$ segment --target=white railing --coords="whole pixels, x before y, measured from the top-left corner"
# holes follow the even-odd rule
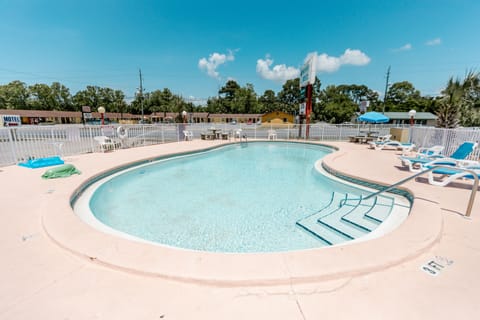
[[[255,125],[239,124],[233,125],[226,123],[201,123],[197,124],[181,124],[121,125],[125,131],[117,132],[119,125],[98,126],[68,125],[38,126],[27,126],[8,128],[0,128],[0,166],[15,164],[30,159],[54,156],[68,156],[101,151],[100,146],[95,140],[94,136],[106,136],[111,138],[118,147],[125,148],[174,142],[184,140],[183,130],[192,131],[194,139],[200,139],[201,133],[208,132],[208,128],[215,127],[232,136],[236,130],[242,129],[242,134],[246,135],[248,139],[268,139],[269,130],[275,130],[277,139],[282,140],[341,141],[348,140],[348,136],[355,136],[365,131],[375,132],[378,136],[390,133],[390,129],[399,125],[390,125],[374,124],[370,125],[350,124],[335,125],[320,123],[310,125],[308,140],[305,134],[305,125],[292,125],[270,124]],[[411,141],[419,147],[440,144],[445,146],[445,154],[451,154],[462,141],[480,141],[480,129],[442,129],[430,127],[411,127],[410,132]],[[470,158],[479,159],[479,149]]]

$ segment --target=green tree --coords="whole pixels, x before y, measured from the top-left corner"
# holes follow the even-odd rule
[[[41,110],[53,110],[62,111],[60,110],[70,111],[74,110],[72,102],[72,98],[69,92],[69,89],[57,82],[53,82],[51,86],[44,84],[35,84],[28,87],[29,94],[28,105],[28,109]]]
[[[445,88],[442,92],[442,96],[438,103],[436,113],[438,117],[437,123],[438,127],[453,128],[459,125],[466,126],[476,126],[480,124],[480,78],[479,74],[472,71],[468,72],[463,80],[450,78]]]
[[[358,104],[354,102],[348,94],[344,92],[346,88],[338,86],[330,85],[322,92],[318,100],[319,109],[318,111],[318,119],[326,122],[333,123],[338,123],[349,122],[354,115],[358,108]]]
[[[257,97],[253,85],[249,84],[248,83],[245,87],[241,87],[236,90],[234,94],[234,98],[231,104],[231,109],[232,113],[242,113],[244,114],[255,113],[258,108]]]
[[[100,87],[96,86],[87,86],[85,90],[80,90],[74,95],[72,99],[76,109],[80,109],[84,106],[88,106],[91,107],[92,111],[96,111],[100,106]]]
[[[53,82],[50,87],[54,103],[54,110],[76,111],[80,111],[80,109],[75,109],[73,104],[72,97],[68,88],[58,82]]]
[[[234,105],[234,101],[236,97],[237,93],[240,88],[240,86],[237,82],[233,80],[228,80],[224,86],[219,89],[219,98],[220,106],[218,111],[221,113],[236,113],[235,110],[236,106]]]
[[[0,108],[7,109],[28,109],[28,105],[29,93],[28,89],[25,83],[20,81],[16,80],[4,85],[0,86]]]
[[[385,103],[385,111],[393,111],[406,112],[412,109],[419,111],[419,101],[421,97],[420,93],[410,82],[406,81],[401,81],[403,82],[398,82],[389,87]]]
[[[36,84],[29,87],[30,96],[28,101],[29,109],[40,110],[58,110],[54,104],[55,103],[51,89],[48,85],[44,84]]]
[[[462,86],[462,96],[460,104],[459,113],[459,121],[462,126],[480,126],[480,73],[471,71],[469,71],[466,75],[463,81]]]
[[[222,107],[222,105],[219,97],[209,97],[207,101],[207,105],[205,109],[206,112],[211,113],[221,113]]]
[[[437,119],[437,126],[445,128],[454,128],[458,126],[459,120],[459,116],[460,104],[463,94],[462,85],[459,79],[455,79],[454,80],[452,76],[448,81],[446,88],[442,92],[443,97],[440,102],[436,113],[438,118]]]
[[[381,108],[381,102],[379,101],[379,97],[378,93],[370,89],[364,85],[357,85],[351,84],[353,85],[339,85],[337,88],[341,93],[349,97],[355,104],[360,105],[361,101],[368,101],[370,104],[370,110],[376,110]]]
[[[149,112],[174,112],[176,107],[174,94],[167,88],[164,88],[162,91],[158,90],[154,91],[147,95],[146,103],[146,107]]]
[[[288,80],[283,84],[282,89],[278,94],[278,106],[281,111],[288,113],[294,114],[298,112],[299,106],[301,100],[300,87],[300,82],[298,77],[294,79]]]
[[[110,88],[105,87],[91,86],[87,86],[85,90],[82,90],[76,93],[72,98],[73,102],[73,110],[81,110],[82,106],[90,106],[93,112],[95,111],[101,106],[105,108],[107,112],[126,112],[127,106],[125,101],[125,96],[123,92],[119,90],[115,90]],[[63,90],[63,96],[66,96],[66,92],[67,91]]]
[[[277,99],[273,90],[266,90],[263,95],[259,97],[258,102],[258,113],[265,113],[272,112],[276,110],[278,110],[278,103]]]

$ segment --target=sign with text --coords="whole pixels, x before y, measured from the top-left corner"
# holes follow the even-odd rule
[[[306,103],[301,103],[299,106],[299,114],[301,115],[305,115],[306,111]]]
[[[453,264],[453,260],[440,256],[434,256],[436,257],[432,259],[428,261],[428,262],[421,266],[421,270],[432,276],[437,276],[447,267],[452,265]]]
[[[304,87],[308,85],[309,84],[314,84],[315,80],[316,71],[315,68],[316,53],[311,55],[311,56],[303,66],[300,71],[300,87]]]

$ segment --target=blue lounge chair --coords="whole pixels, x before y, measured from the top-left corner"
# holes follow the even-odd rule
[[[409,167],[410,172],[419,172],[424,170],[424,167],[430,166],[435,164],[452,165],[458,164],[460,162],[467,163],[466,159],[474,150],[477,147],[477,143],[473,142],[464,142],[448,157],[436,154],[429,156],[423,156],[409,157],[401,156],[400,158],[403,164]]]
[[[474,174],[480,178],[480,162],[479,164],[462,167],[464,166],[452,166],[452,168],[439,168],[432,171],[428,172],[428,180],[430,184],[438,186],[445,186],[449,184],[457,179],[468,179],[473,180],[475,179]],[[441,180],[435,179],[434,174],[441,174]]]

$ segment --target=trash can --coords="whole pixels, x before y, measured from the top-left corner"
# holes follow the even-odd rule
[[[390,130],[390,134],[392,135],[391,139],[394,140],[404,143],[410,142],[409,141],[409,128],[391,128]]]

